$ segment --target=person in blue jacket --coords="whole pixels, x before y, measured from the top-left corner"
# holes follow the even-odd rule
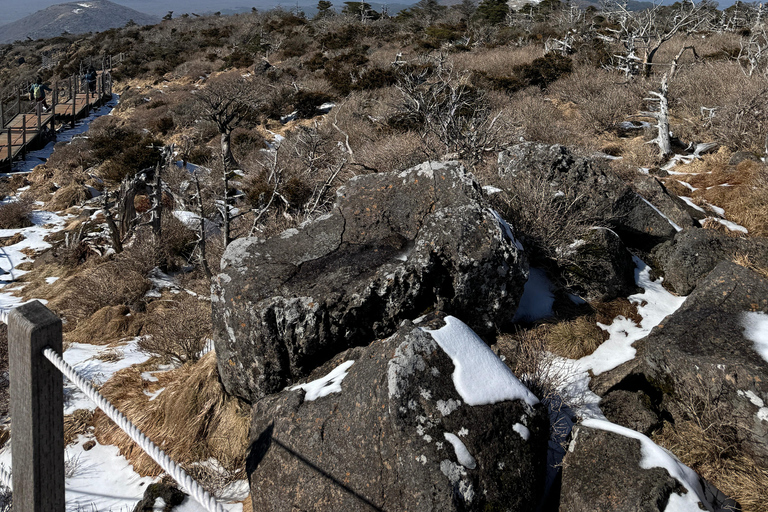
[[[49,87],[44,84],[41,77],[37,77],[35,83],[31,85],[29,91],[30,99],[42,105],[43,111],[48,112],[48,105],[46,99],[46,91],[52,91]]]

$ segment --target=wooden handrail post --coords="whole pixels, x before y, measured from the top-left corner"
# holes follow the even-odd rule
[[[11,400],[11,416],[13,420],[12,448],[13,512],[63,512],[65,508],[64,473],[63,405],[63,376],[43,355],[43,349],[49,347],[61,355],[62,349],[62,324],[59,318],[37,300],[11,310],[8,319],[8,342]]]
[[[21,116],[22,124],[21,128],[22,132],[22,144],[21,148],[22,154],[22,158],[26,161],[26,132],[27,128],[26,123],[26,116],[23,112]]]
[[[0,99],[0,128],[4,128],[5,126],[4,102],[4,101],[1,97]]]
[[[42,113],[42,102],[37,102],[36,105],[37,125],[37,129],[39,133],[41,130],[42,125],[41,121]]]
[[[77,110],[77,106],[76,102],[77,94],[77,88],[76,86],[72,89],[73,91],[72,102],[72,116],[71,127],[75,129],[75,125]]]
[[[7,133],[8,151],[8,159],[10,164],[12,165],[13,163],[12,140],[12,135],[11,131],[12,129],[10,125],[9,124]]]

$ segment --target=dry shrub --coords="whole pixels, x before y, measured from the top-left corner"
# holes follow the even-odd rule
[[[84,409],[79,409],[70,414],[64,416],[64,438],[65,446],[76,442],[78,435],[83,435],[87,433],[89,428],[93,425],[94,412]]]
[[[247,405],[226,394],[218,378],[215,353],[211,352],[196,363],[189,363],[176,370],[156,375],[165,388],[154,401],[144,394],[144,388],[150,384],[142,378],[140,370],[131,368],[119,372],[101,388],[101,393],[108,399],[176,462],[188,467],[193,463],[214,458],[233,476],[243,469],[248,445],[250,410]],[[156,476],[163,472],[142,449],[130,440],[105,414],[98,412],[94,421],[97,439],[100,443],[116,445],[138,473],[144,476]]]
[[[131,314],[130,309],[124,305],[105,306],[89,317],[78,322],[75,329],[66,333],[65,337],[67,342],[84,343],[99,345],[105,345],[123,338],[137,336],[142,329],[142,322],[138,314]]]
[[[546,339],[545,343],[548,350],[560,356],[572,359],[579,359],[594,352],[608,337],[606,332],[598,327],[593,316],[585,316],[570,320],[564,321],[546,326]]]
[[[528,64],[543,55],[543,49],[535,45],[527,45],[520,47],[506,47],[494,48],[485,50],[481,49],[471,52],[453,54],[450,58],[456,69],[484,72],[490,75],[499,76],[509,75],[511,69],[517,66]]]
[[[574,102],[578,107],[584,121],[597,133],[617,128],[618,124],[642,110],[645,91],[642,82],[624,80],[614,72],[582,66],[573,73],[553,83],[549,89],[550,93],[567,102]]]
[[[580,140],[583,129],[574,132],[565,119],[562,112],[535,87],[531,87],[518,93],[513,96],[506,111],[509,115],[510,124],[516,128],[516,135],[523,137],[527,140],[558,144],[571,145]]]
[[[683,419],[672,424],[665,422],[663,428],[652,436],[653,441],[670,451],[681,461],[717,487],[722,492],[738,501],[744,512],[759,512],[768,510],[768,470],[761,467],[741,449],[737,423],[734,419],[731,405],[724,399],[709,393],[698,396],[691,390],[681,390],[682,395],[678,399],[684,414]]]
[[[23,198],[19,198],[0,203],[0,229],[17,229],[27,227],[32,225],[30,218],[33,209],[33,205],[30,200]]]
[[[91,152],[90,148],[90,144],[87,138],[80,137],[74,138],[69,142],[63,142],[55,144],[54,151],[44,165],[53,169],[58,169],[72,171],[79,169],[85,169],[95,164],[96,161]]]
[[[187,294],[178,294],[176,300],[160,301],[155,302],[149,312],[145,327],[144,334],[149,335],[140,341],[139,345],[142,350],[181,363],[189,361],[196,361],[207,340],[211,335],[212,326],[210,302]]]

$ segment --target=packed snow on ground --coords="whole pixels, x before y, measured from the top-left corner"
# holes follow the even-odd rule
[[[305,401],[313,401],[328,394],[342,392],[341,383],[348,373],[348,369],[352,366],[355,360],[350,360],[341,364],[325,376],[321,378],[305,384],[300,384],[290,388],[291,391],[299,389],[303,389],[305,392]]]
[[[587,419],[581,423],[588,427],[608,431],[640,441],[642,457],[640,467],[644,469],[659,467],[666,469],[669,474],[676,479],[688,490],[688,494],[675,500],[675,506],[684,505],[684,508],[677,510],[698,510],[694,496],[711,511],[713,510],[706,500],[706,496],[699,480],[699,476],[692,470],[681,462],[669,452],[654,443],[646,436],[631,429],[623,427],[607,421],[598,419]],[[693,507],[688,506],[690,503]]]
[[[63,228],[70,216],[61,216],[55,213],[37,210],[32,212],[30,219],[33,225],[25,228],[15,229],[0,229],[0,238],[13,237],[19,232],[24,238],[21,242],[5,247],[0,247],[0,268],[2,272],[0,276],[0,283],[6,283],[11,282],[28,272],[15,269],[19,264],[33,261],[34,258],[24,254],[32,252],[37,253],[52,246],[43,239],[54,232]]]
[[[436,330],[424,330],[429,333],[452,360],[455,368],[452,377],[457,391],[465,402],[470,406],[491,404],[507,400],[523,400],[531,406],[540,403],[538,399],[523,385],[511,371],[493,352],[484,341],[465,324],[453,316],[445,317],[446,326]]]
[[[524,291],[519,304],[512,321],[515,322],[531,322],[552,316],[553,312],[554,296],[553,292],[554,288],[547,276],[544,270],[536,268],[530,268],[528,281],[524,284]]]
[[[63,359],[77,370],[82,376],[90,381],[96,386],[102,385],[118,371],[146,361],[150,356],[140,350],[138,345],[140,338],[135,338],[118,347],[110,346],[101,346],[77,343],[71,343],[63,355]],[[65,379],[64,393],[65,397],[65,403],[64,414],[70,414],[79,409],[95,410],[96,405],[81,391],[69,381]],[[120,360],[112,361],[113,357],[116,351]],[[111,360],[105,361],[99,358],[100,356]]]

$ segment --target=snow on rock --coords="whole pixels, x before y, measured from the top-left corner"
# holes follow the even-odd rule
[[[691,197],[681,196],[677,196],[681,199],[689,206],[694,209],[703,213],[705,213],[705,210],[693,202]]]
[[[611,432],[640,441],[642,457],[640,464],[641,468],[646,469],[660,467],[666,470],[672,477],[676,479],[688,490],[688,494],[696,496],[700,502],[706,506],[708,510],[712,510],[706,499],[705,493],[701,485],[699,475],[682,463],[668,451],[657,445],[646,436],[633,430],[615,424],[605,420],[595,419],[587,419],[581,423],[588,427]],[[676,505],[687,504],[688,499],[676,500]],[[691,507],[672,509],[673,510],[691,510]]]
[[[522,424],[520,423],[515,423],[513,426],[513,430],[519,434],[524,440],[528,441],[530,438],[530,432],[528,428]]]
[[[553,285],[548,278],[544,270],[530,267],[529,278],[524,287],[524,291],[517,310],[512,320],[514,322],[533,322],[540,319],[552,316],[553,312],[552,307],[554,303]]]
[[[622,316],[617,317],[610,326],[597,324],[609,333],[610,337],[592,354],[579,360],[575,363],[582,371],[590,370],[597,375],[610,370],[634,358],[636,351],[632,346],[634,342],[646,336],[667,316],[675,312],[685,302],[685,297],[680,297],[673,295],[662,287],[662,278],[654,282],[650,277],[650,267],[634,256],[636,267],[635,273],[636,283],[645,290],[641,293],[632,295],[627,298],[638,307],[638,313],[643,318],[639,326],[629,319]]]
[[[663,213],[659,209],[646,199],[641,196],[638,196],[646,203],[661,216],[668,221],[670,225],[672,225],[675,230],[679,232],[682,231],[682,227],[681,227],[670,219],[668,216]]]
[[[25,228],[15,229],[0,229],[0,238],[12,237],[18,234],[22,234],[23,240],[15,244],[0,248],[0,282],[10,282],[27,272],[15,269],[19,264],[33,260],[26,253],[38,253],[52,246],[45,241],[46,237],[55,231],[61,229],[72,216],[68,215],[61,216],[55,213],[40,210],[31,212],[30,219],[33,225]]]
[[[523,400],[532,407],[540,401],[522,384],[512,372],[468,326],[453,316],[447,316],[445,320],[446,326],[436,330],[424,330],[429,333],[452,360],[455,368],[452,376],[455,388],[464,401],[470,406],[492,404],[507,400]]]
[[[768,422],[768,407],[765,407],[765,402],[752,391],[750,390],[746,391],[738,390],[737,395],[745,397],[754,405],[758,407],[757,416],[759,420]]]
[[[306,393],[304,399],[307,401],[312,401],[331,393],[342,392],[341,383],[348,373],[348,369],[352,366],[355,360],[350,360],[341,364],[324,377],[305,384],[300,384],[290,388],[291,392],[298,389],[303,389]]]
[[[476,469],[476,461],[464,444],[456,435],[447,432],[443,434],[445,438],[453,446],[458,462],[468,469]]]
[[[491,212],[498,222],[502,229],[504,233],[515,245],[520,251],[524,251],[524,247],[515,237],[513,231],[508,223],[503,219],[499,213],[492,209],[491,208]]]
[[[744,337],[753,342],[755,351],[768,363],[768,315],[762,312],[746,312],[742,314],[741,323],[744,329]]]

